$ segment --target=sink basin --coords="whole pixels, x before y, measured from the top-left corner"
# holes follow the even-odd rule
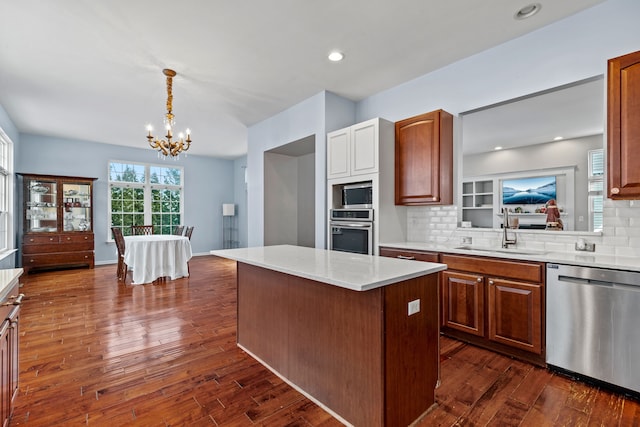
[[[475,251],[488,252],[493,252],[517,254],[532,255],[542,255],[546,253],[545,251],[533,250],[513,248],[494,248],[482,247],[470,246],[466,245],[464,246],[460,246],[453,248],[455,249]]]

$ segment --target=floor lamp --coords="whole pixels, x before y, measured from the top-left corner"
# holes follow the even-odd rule
[[[222,204],[223,226],[223,249],[233,248],[233,231],[234,227],[235,205],[233,204]]]

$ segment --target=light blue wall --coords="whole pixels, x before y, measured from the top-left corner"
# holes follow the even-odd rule
[[[185,174],[184,181],[184,224],[195,226],[192,238],[192,246],[194,254],[204,254],[213,249],[222,248],[222,204],[234,200],[234,161],[190,155],[177,161],[159,159],[151,149],[140,149],[100,143],[21,134],[20,139],[20,155],[15,158],[15,172],[92,177],[98,178],[94,185],[94,223],[96,263],[116,262],[115,244],[107,242],[109,229],[108,218],[108,160],[114,160],[183,166]],[[239,211],[245,208],[239,206]]]
[[[605,73],[607,59],[640,49],[640,31],[637,22],[640,11],[640,0],[609,0],[592,8],[528,34],[372,96],[354,104],[328,92],[322,92],[250,128],[248,162],[250,170],[249,203],[249,245],[260,245],[263,241],[263,195],[262,166],[264,151],[287,143],[312,133],[316,134],[316,199],[316,247],[320,246],[326,225],[325,164],[326,132],[376,117],[394,121],[442,108],[456,115],[472,109]],[[455,135],[457,147],[460,136],[456,131]],[[355,107],[355,117],[350,110]]]

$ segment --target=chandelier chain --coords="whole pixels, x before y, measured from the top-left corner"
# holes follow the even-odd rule
[[[159,156],[165,157],[170,156],[176,158],[183,152],[185,152],[190,148],[191,140],[189,128],[186,131],[186,140],[181,133],[178,140],[172,140],[173,136],[174,115],[172,109],[173,96],[172,93],[172,81],[177,73],[170,69],[164,69],[163,73],[166,77],[167,98],[166,105],[167,112],[165,116],[166,134],[164,139],[155,138],[152,134],[152,129],[150,125],[147,127],[148,132],[147,137],[150,147],[157,150]]]

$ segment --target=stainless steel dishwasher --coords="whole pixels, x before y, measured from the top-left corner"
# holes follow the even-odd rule
[[[550,365],[583,375],[640,393],[640,273],[625,271],[563,265],[549,263],[547,267],[546,363]]]

